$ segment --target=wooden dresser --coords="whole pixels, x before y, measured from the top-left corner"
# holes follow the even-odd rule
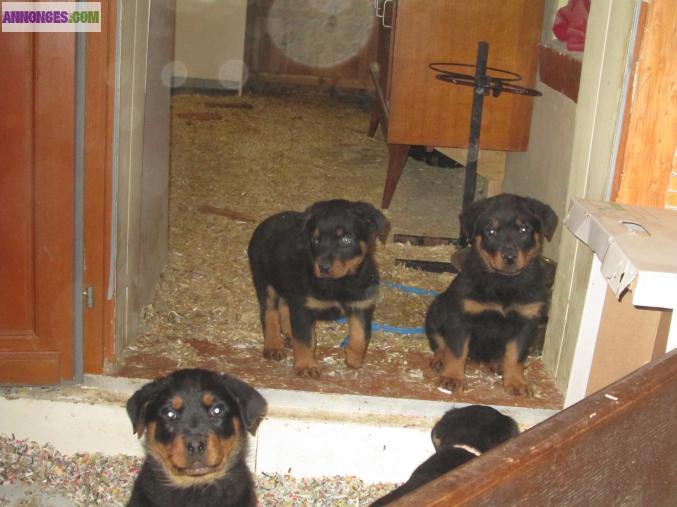
[[[381,207],[388,208],[411,146],[467,148],[473,87],[450,84],[436,79],[436,73],[427,67],[434,62],[455,62],[475,65],[478,41],[486,41],[489,45],[488,67],[510,70],[524,77],[516,85],[532,88],[535,82],[543,12],[543,0],[375,0],[376,14],[380,19],[377,78],[383,103],[374,110],[368,133],[373,136],[380,121],[384,129],[389,150],[388,170]],[[523,151],[527,149],[533,98],[522,95],[503,93],[498,97],[485,97],[480,142],[480,149],[498,151]],[[457,68],[458,73],[473,74],[474,68]],[[504,77],[490,70],[489,75]]]

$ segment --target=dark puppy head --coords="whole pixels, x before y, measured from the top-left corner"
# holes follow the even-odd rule
[[[485,452],[499,444],[519,434],[518,425],[513,419],[488,406],[476,405],[471,405],[462,408],[452,409],[446,412],[442,418],[434,426],[431,433],[431,437],[436,450],[457,445],[465,445],[473,447],[481,452]]]
[[[307,235],[313,264],[313,275],[319,278],[338,279],[356,272],[364,259],[374,251],[376,237],[384,243],[390,226],[384,215],[370,204],[362,202],[354,202],[338,199],[314,203],[305,212],[305,231]]]
[[[267,402],[256,390],[236,378],[200,369],[184,369],[144,385],[127,401],[127,411],[132,423],[134,432],[141,438],[145,431],[147,451],[161,466],[171,483],[179,488],[209,483],[224,476],[232,465],[243,459],[246,446],[246,431],[254,434],[261,419],[267,411]]]
[[[541,254],[544,238],[550,240],[557,224],[557,216],[549,206],[537,200],[510,194],[502,194],[497,196],[475,202],[462,211],[460,219],[462,233],[491,270],[502,274],[511,275],[518,273],[528,266],[531,261]]]

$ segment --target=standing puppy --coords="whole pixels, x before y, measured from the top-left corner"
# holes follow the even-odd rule
[[[384,215],[370,204],[343,200],[332,200],[315,203],[302,213],[290,211],[279,213],[264,220],[254,231],[248,249],[251,271],[259,305],[264,337],[263,356],[270,359],[281,360],[286,354],[282,333],[291,341],[294,357],[294,369],[299,376],[318,378],[319,372],[315,357],[315,321],[322,319],[332,319],[343,313],[348,317],[349,339],[346,351],[346,365],[356,369],[362,365],[371,335],[371,322],[378,292],[379,276],[373,256],[377,237],[384,242],[390,226]]]
[[[530,388],[524,376],[524,363],[540,322],[546,317],[549,297],[546,272],[541,254],[544,238],[551,239],[558,219],[552,209],[540,201],[509,194],[502,194],[472,204],[462,211],[460,218],[462,233],[468,240],[471,246],[460,271],[448,288],[433,301],[426,318],[426,332],[434,355],[431,365],[441,373],[441,385],[449,389],[465,388],[464,369],[467,358],[488,363],[503,375],[503,384],[506,391],[514,395],[530,395]]]
[[[135,482],[129,503],[129,507],[147,507],[232,506],[244,507],[257,505],[253,481],[245,461],[247,446],[247,431],[253,435],[267,410],[267,402],[256,390],[236,378],[200,369],[185,369],[146,384],[127,401],[127,409],[134,431],[140,438],[145,434],[147,457]]]

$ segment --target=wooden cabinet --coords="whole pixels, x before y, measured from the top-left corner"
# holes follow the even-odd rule
[[[474,65],[478,41],[486,41],[489,45],[488,66],[521,74],[523,79],[513,84],[530,88],[534,87],[543,13],[543,0],[376,0],[375,9],[381,19],[378,50],[379,80],[387,117],[379,110],[375,110],[370,127],[372,136],[380,119],[387,123],[386,134],[390,157],[382,207],[388,207],[411,145],[463,148],[467,146],[472,98],[472,87],[452,84],[435,79],[436,73],[428,67],[432,62],[454,62]],[[501,151],[523,151],[527,149],[533,98],[522,95],[503,93],[498,97],[485,97],[480,142],[481,149]],[[458,73],[473,74],[474,68],[458,68]],[[494,71],[488,71],[491,76],[503,77]]]

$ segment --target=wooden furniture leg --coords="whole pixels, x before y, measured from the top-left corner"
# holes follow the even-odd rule
[[[408,156],[410,145],[400,144],[392,144],[388,143],[389,159],[381,207],[383,209],[388,209]]]
[[[389,112],[386,99],[380,84],[380,67],[378,63],[374,62],[369,67],[370,72],[373,82],[376,97],[376,101],[372,109],[371,117],[369,126],[368,135],[371,139],[375,136],[376,130],[380,122],[384,137],[387,139],[387,135]]]
[[[372,109],[368,131],[368,137],[373,138],[375,137],[376,131],[381,120],[380,116],[379,106],[375,105]]]

